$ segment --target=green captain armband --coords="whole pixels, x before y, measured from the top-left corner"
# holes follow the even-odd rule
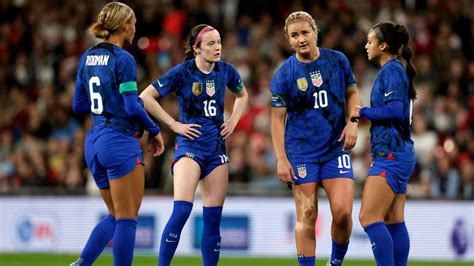
[[[357,83],[353,83],[349,84],[346,88],[346,90],[351,90],[349,89],[357,88]]]
[[[242,90],[244,86],[243,82],[241,81],[236,87],[234,91],[235,93],[239,93],[241,90],[242,92]]]
[[[138,91],[137,85],[136,81],[128,81],[130,82],[121,83],[119,87],[119,91],[121,95],[122,94],[128,92]]]

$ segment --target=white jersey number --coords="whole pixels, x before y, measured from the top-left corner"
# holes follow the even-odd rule
[[[410,100],[409,113],[409,124],[412,125],[413,119],[413,100]]]
[[[344,168],[349,169],[351,168],[351,164],[350,157],[348,154],[344,154],[338,157],[338,168],[340,169]]]
[[[328,106],[328,101],[327,92],[324,90],[320,90],[322,91],[315,92],[313,95],[315,99],[314,109],[323,108]]]
[[[224,155],[218,155],[220,158],[222,164],[229,162],[229,159],[227,155],[223,154]]]
[[[212,116],[216,116],[217,110],[215,106],[216,102],[216,100],[206,100],[202,103],[204,103],[204,108],[205,116],[207,117]]]
[[[98,76],[92,76],[89,81],[89,88],[91,104],[91,112],[97,114],[101,114],[103,111],[103,103],[102,98],[99,92],[94,92],[94,85],[98,87],[99,85],[100,87],[100,80]]]

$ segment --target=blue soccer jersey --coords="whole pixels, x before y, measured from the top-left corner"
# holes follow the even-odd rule
[[[238,73],[234,67],[226,62],[220,61],[216,63],[211,73],[207,74],[200,71],[197,67],[194,59],[189,59],[175,66],[161,77],[153,82],[152,84],[159,93],[160,98],[172,92],[176,93],[179,104],[179,119],[181,123],[188,124],[197,124],[201,125],[200,130],[202,134],[196,139],[192,140],[180,135],[176,138],[176,144],[178,148],[184,146],[191,151],[204,155],[221,154],[225,154],[225,143],[223,139],[220,135],[220,128],[224,119],[224,104],[225,88],[228,87],[232,92],[237,93],[243,89],[243,84]]]
[[[81,58],[79,63],[76,81],[76,89],[80,94],[87,93],[90,103],[90,109],[94,125],[109,125],[126,133],[133,133],[139,130],[139,125],[128,117],[125,107],[124,100],[122,94],[132,91],[137,91],[136,80],[136,64],[133,56],[122,48],[106,42],[102,42],[86,51]],[[141,101],[138,96],[136,101]]]
[[[389,60],[381,68],[375,80],[371,93],[371,107],[376,108],[384,107],[389,101],[401,101],[403,104],[403,119],[399,120],[375,120],[371,121],[371,131],[372,156],[374,160],[388,158],[390,153],[396,161],[410,161],[415,160],[414,144],[410,134],[412,114],[412,102],[409,97],[409,81],[404,67],[399,60]]]
[[[272,79],[270,87],[272,95],[272,107],[287,107],[287,116],[285,134],[285,147],[289,161],[306,162],[324,162],[335,158],[343,153],[343,141],[337,142],[346,124],[345,108],[346,98],[346,90],[356,87],[356,82],[347,59],[342,53],[319,47],[320,55],[318,59],[309,63],[305,63],[298,61],[295,55],[291,56],[278,70]]]

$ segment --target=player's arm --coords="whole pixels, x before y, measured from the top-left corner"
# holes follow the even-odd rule
[[[345,98],[346,96],[346,116],[349,120],[350,117],[352,117],[352,111],[356,106],[360,106],[360,97],[356,84],[353,84],[351,87],[346,89]]]
[[[128,116],[136,121],[144,128],[149,132],[151,136],[155,136],[161,132],[159,128],[148,115],[138,99],[137,86],[135,81],[131,81],[124,83],[120,84],[120,92],[124,100],[125,109]]]
[[[86,91],[82,88],[84,87],[76,87],[73,97],[73,109],[74,113],[86,113],[90,112],[90,106],[88,97]]]
[[[354,112],[353,116],[358,117],[356,116],[362,117],[368,119],[372,121],[382,120],[389,121],[403,120],[404,115],[403,112],[403,100],[404,94],[402,88],[407,85],[402,82],[404,73],[403,74],[398,71],[394,71],[387,69],[379,73],[383,84],[385,84],[382,97],[383,95],[384,106],[380,107],[363,107],[357,106],[354,108]]]
[[[295,177],[294,171],[287,157],[285,147],[285,124],[287,111],[287,107],[272,107],[271,114],[271,131],[272,141],[277,162],[277,174],[280,180],[286,183],[292,183],[292,177]]]
[[[285,123],[287,108],[281,107],[274,108],[274,106],[271,110],[271,129],[272,141],[276,158],[278,160],[283,160],[287,159],[285,147]]]
[[[242,87],[242,88],[239,92],[235,93],[236,97],[234,104],[232,113],[230,117],[227,121],[222,124],[221,129],[221,136],[225,139],[231,135],[235,128],[235,127],[242,116],[247,107],[248,103],[248,97],[249,99],[248,93],[245,87]]]
[[[86,113],[90,112],[90,104],[88,96],[84,86],[81,80],[80,70],[79,69],[76,78],[75,89],[73,97],[73,104],[72,108],[74,113]]]
[[[175,119],[168,114],[161,106],[157,100],[159,97],[159,93],[153,85],[149,85],[141,92],[139,97],[143,100],[145,108],[150,114],[162,123],[166,124],[170,129],[174,123],[176,123]]]
[[[377,108],[362,107],[359,112],[361,117],[376,121],[377,120],[403,120],[403,101],[394,100],[394,101],[387,102],[385,106]]]
[[[348,150],[352,149],[355,145],[357,141],[358,133],[358,126],[357,128],[358,119],[349,119],[354,116],[353,111],[355,107],[360,105],[360,99],[359,95],[358,90],[355,83],[349,86],[346,90],[346,108],[345,108],[348,121],[342,132],[338,141],[344,140],[343,149]]]
[[[167,125],[170,129],[176,133],[184,136],[190,139],[194,139],[200,136],[201,132],[197,129],[201,125],[193,124],[183,124],[177,121],[170,115],[164,110],[157,100],[160,95],[156,88],[152,85],[148,85],[141,93],[139,97],[143,100],[145,108],[149,113],[159,121]]]

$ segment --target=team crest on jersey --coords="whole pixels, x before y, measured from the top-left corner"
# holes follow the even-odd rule
[[[212,97],[215,93],[215,85],[214,80],[207,80],[206,83],[206,93],[210,96]]]
[[[323,81],[321,74],[319,70],[315,71],[310,73],[311,80],[313,85],[317,87],[320,87],[322,85]]]
[[[307,176],[307,172],[306,167],[303,163],[303,165],[298,165],[297,168],[298,176],[302,178],[305,178]]]
[[[200,95],[202,92],[202,83],[198,82],[193,82],[192,87],[192,93],[196,96]]]
[[[306,78],[304,77],[297,79],[297,85],[299,90],[303,91],[303,92],[307,90],[308,86],[308,83]]]

